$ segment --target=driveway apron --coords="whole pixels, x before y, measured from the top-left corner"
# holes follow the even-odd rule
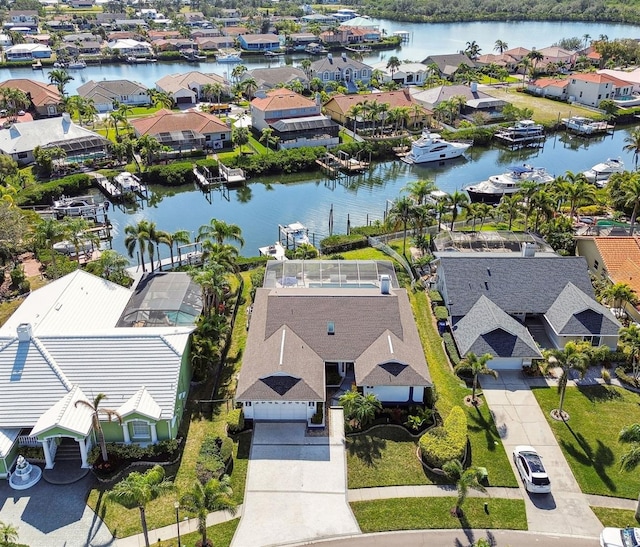
[[[481,378],[484,397],[491,410],[499,433],[524,497],[529,531],[547,533],[561,533],[569,535],[595,537],[602,531],[602,525],[591,510],[586,497],[581,491],[543,413],[528,384],[520,371],[501,371],[497,380],[487,376]],[[543,495],[526,493],[512,458],[513,448],[518,445],[529,445],[534,447],[541,456],[551,482],[552,493]]]
[[[346,466],[342,409],[329,409],[330,435],[321,437],[306,436],[306,423],[255,422],[248,468],[242,518],[232,541],[232,547],[253,547],[277,545],[360,533],[358,525],[347,501],[346,492]]]

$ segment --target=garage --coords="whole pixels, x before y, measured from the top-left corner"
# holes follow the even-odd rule
[[[307,417],[307,402],[293,401],[259,401],[253,403],[253,414],[254,420],[301,421],[306,421]]]
[[[523,358],[495,358],[487,361],[487,367],[491,369],[499,371],[502,370],[518,370],[522,369],[523,363]]]

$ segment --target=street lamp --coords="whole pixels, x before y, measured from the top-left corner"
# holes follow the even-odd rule
[[[179,518],[179,510],[180,504],[178,501],[174,501],[174,506],[176,514],[177,537],[178,541],[178,547],[181,547],[181,542],[179,526],[180,523]]]

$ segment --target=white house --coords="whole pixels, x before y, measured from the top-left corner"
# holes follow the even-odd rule
[[[52,52],[49,46],[37,43],[23,43],[11,46],[5,49],[5,57],[7,61],[23,61],[37,59],[47,59],[51,57]]]
[[[99,112],[108,112],[114,109],[114,104],[124,104],[132,107],[150,104],[150,99],[145,86],[139,83],[127,80],[121,80],[95,81],[91,80],[78,88],[78,95],[84,98],[93,100],[96,108]]]
[[[147,42],[126,38],[128,39],[121,39],[114,41],[108,43],[108,47],[116,52],[121,56],[138,56],[136,57],[153,56],[153,51],[152,46]]]

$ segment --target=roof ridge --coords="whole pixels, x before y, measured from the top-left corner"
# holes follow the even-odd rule
[[[32,337],[31,340],[35,346],[47,362],[53,371],[60,380],[64,387],[68,390],[72,389],[73,385],[66,376],[55,360],[48,351],[42,343],[37,337]]]
[[[73,398],[73,394],[79,387],[74,385],[71,389],[61,400],[62,401],[66,400],[65,404],[61,405],[61,409],[57,416],[56,420],[56,424],[59,423],[69,407],[70,402]]]

